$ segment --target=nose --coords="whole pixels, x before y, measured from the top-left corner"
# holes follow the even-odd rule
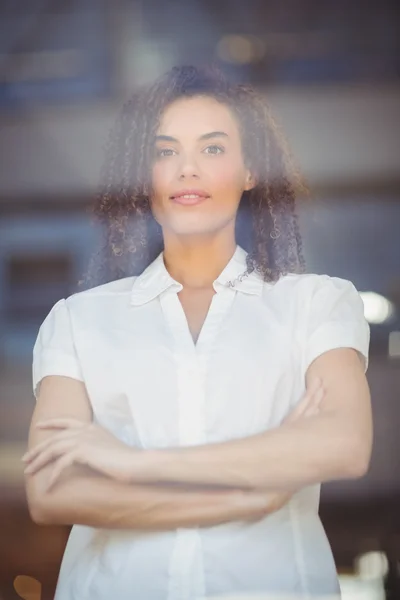
[[[199,171],[197,163],[193,156],[188,154],[183,154],[179,166],[179,171],[178,173],[179,179],[192,178],[190,177],[199,178]]]

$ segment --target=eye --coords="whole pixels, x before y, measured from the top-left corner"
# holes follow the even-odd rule
[[[162,148],[160,149],[156,149],[156,157],[158,158],[162,158],[168,156],[172,156],[172,154],[176,151],[170,148]]]
[[[212,145],[205,148],[204,152],[208,154],[212,154],[214,155],[219,154],[224,152],[224,148],[221,146],[216,145]]]

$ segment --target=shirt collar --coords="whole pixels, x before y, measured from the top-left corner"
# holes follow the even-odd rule
[[[183,287],[181,283],[173,279],[165,267],[162,251],[153,262],[138,276],[134,280],[131,291],[131,304],[138,305],[143,304],[154,299],[170,287],[175,287],[177,292],[181,291]],[[247,267],[246,260],[247,253],[241,246],[237,245],[233,255],[217,279],[213,283],[214,289],[218,292],[221,287],[227,287],[227,282],[232,282],[231,288],[241,292],[252,294],[261,295],[263,284],[261,276],[254,271],[242,279],[240,277]]]

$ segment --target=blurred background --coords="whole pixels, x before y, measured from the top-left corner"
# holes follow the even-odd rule
[[[398,3],[387,0],[169,0],[1,0],[0,5],[0,451],[0,599],[19,598],[18,575],[36,578],[42,586],[42,600],[52,597],[69,528],[36,526],[27,511],[20,458],[26,449],[28,430],[35,403],[31,387],[32,348],[40,325],[56,300],[75,292],[99,233],[91,224],[87,210],[97,185],[106,136],[119,108],[132,91],[177,64],[215,62],[234,80],[253,83],[267,98],[312,192],[298,202],[308,270],[350,279],[361,293],[371,330],[369,378],[375,422],[375,443],[370,471],[364,480],[324,484],[320,513],[335,556],[345,599],[400,599],[400,280],[400,35]]]

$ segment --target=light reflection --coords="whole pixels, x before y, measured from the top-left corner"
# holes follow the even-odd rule
[[[372,324],[381,324],[389,320],[394,316],[395,312],[394,306],[388,299],[381,295],[371,291],[369,292],[361,292],[360,295],[364,304],[364,312],[366,320]]]

